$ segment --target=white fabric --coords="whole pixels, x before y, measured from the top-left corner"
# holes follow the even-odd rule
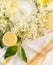
[[[51,39],[49,38],[53,38],[53,33],[47,35],[43,37],[42,37],[37,40],[27,40],[27,39],[23,42],[24,44],[23,48],[25,49],[27,57],[28,57],[28,60],[30,60],[42,47],[47,44],[44,43],[46,43]],[[17,54],[16,54],[7,65],[26,65],[26,63],[22,61],[19,55]],[[52,62],[53,58],[53,51],[52,51],[48,54],[47,58],[43,64],[44,65],[53,65],[53,60]],[[2,56],[4,53],[5,49],[1,49],[3,50],[0,50],[0,61],[2,62],[3,61],[3,57]],[[0,63],[0,65],[1,65],[1,64]]]

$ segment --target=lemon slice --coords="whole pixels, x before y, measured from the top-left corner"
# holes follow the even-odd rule
[[[15,33],[13,32],[9,32],[5,33],[3,37],[3,41],[4,45],[8,46],[12,46],[16,45],[17,41],[17,37]]]
[[[46,18],[48,22],[45,23],[45,27],[48,29],[52,29],[53,27],[53,13],[48,13],[46,17]]]

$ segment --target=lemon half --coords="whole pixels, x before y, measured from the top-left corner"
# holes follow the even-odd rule
[[[17,44],[17,37],[15,33],[13,32],[6,32],[3,37],[3,42],[5,46],[13,46]]]

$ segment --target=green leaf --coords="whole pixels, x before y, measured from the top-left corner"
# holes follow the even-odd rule
[[[2,41],[3,35],[3,33],[0,29],[0,43]]]
[[[25,51],[21,46],[21,50],[20,55],[23,61],[27,62],[27,59]]]
[[[4,43],[0,42],[0,47],[3,48],[3,44]]]
[[[10,47],[9,47],[4,55],[5,60],[8,56],[9,57],[15,55],[18,49],[18,46],[12,46]]]
[[[0,47],[3,48],[2,37],[3,39],[3,33],[0,29]]]

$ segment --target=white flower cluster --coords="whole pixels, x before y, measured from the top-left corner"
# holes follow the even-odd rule
[[[0,29],[1,31],[2,29],[3,33],[7,31],[6,30],[8,27],[9,23],[12,23],[9,21],[12,21],[12,17],[13,19],[12,14],[11,16],[9,12],[7,0],[0,0]]]
[[[44,8],[42,5],[41,5],[37,7],[37,11],[32,12],[31,15],[28,16],[28,17],[26,17],[26,19],[22,21],[21,18],[20,21],[15,21],[13,20],[13,16],[9,14],[9,12],[7,12],[8,8],[6,8],[6,0],[0,0],[0,30],[2,30],[3,32],[6,32],[9,29],[11,31],[15,32],[19,36],[24,39],[26,38],[30,38],[31,39],[37,38],[37,37],[45,35],[46,32],[45,25],[44,25],[44,22],[47,22],[45,17],[47,12],[48,12],[47,7]],[[9,28],[7,27],[9,25]],[[14,24],[12,25],[12,23]],[[34,3],[34,2],[33,2]],[[7,18],[6,18],[7,17]],[[12,19],[12,20],[11,20]],[[12,20],[13,20],[13,21]],[[9,28],[10,28],[10,29]]]
[[[46,31],[44,24],[44,22],[46,22],[45,16],[46,12],[36,13],[38,12],[33,12],[32,14],[23,21],[19,20],[21,21],[14,22],[14,27],[10,28],[12,29],[10,30],[16,33],[18,33],[16,34],[23,38],[29,38],[33,39],[43,35],[45,35]]]
[[[6,0],[0,0],[0,31],[1,29],[4,33],[5,31],[7,22],[5,22],[7,21],[3,19],[3,14],[5,10],[4,6],[5,8],[5,3],[4,5],[5,1]]]

